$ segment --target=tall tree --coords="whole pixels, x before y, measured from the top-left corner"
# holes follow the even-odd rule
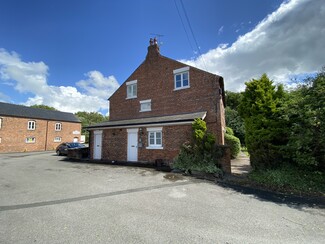
[[[266,74],[263,74],[260,79],[254,79],[249,82],[246,82],[246,88],[239,107],[239,112],[244,120],[246,135],[246,144],[250,157],[251,164],[255,168],[270,168],[278,166],[283,160],[280,152],[281,146],[285,145],[287,141],[287,137],[283,118],[283,111],[282,107],[285,94],[282,86],[276,87]]]

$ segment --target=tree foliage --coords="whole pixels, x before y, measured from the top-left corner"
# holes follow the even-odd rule
[[[323,70],[314,77],[310,77],[306,79],[304,84],[300,85],[296,90],[290,93],[290,99],[288,100],[287,111],[287,119],[290,124],[290,129],[289,140],[287,150],[287,155],[288,159],[292,159],[297,165],[307,167],[313,169],[318,169],[325,170],[325,71]]]
[[[254,79],[249,82],[246,82],[246,88],[239,107],[239,112],[244,120],[246,135],[246,145],[251,158],[250,159],[253,168],[273,168],[278,166],[282,161],[281,147],[287,143],[285,127],[283,118],[283,111],[282,106],[285,94],[282,86],[276,87],[266,74],[263,74],[260,79]]]
[[[83,112],[80,111],[74,114],[80,119],[82,126],[82,134],[86,135],[86,141],[87,143],[89,139],[89,135],[88,131],[85,130],[84,127],[102,122],[109,120],[109,118],[108,116],[104,116],[101,114],[97,112],[87,112],[83,111]]]
[[[229,146],[230,147],[231,155],[231,156],[233,159],[237,157],[240,152],[241,148],[240,139],[235,136],[233,131],[230,127],[226,127],[225,140],[225,144]]]
[[[38,105],[36,104],[29,107],[38,108],[45,109],[49,110],[58,111],[56,108],[45,105]]]
[[[239,138],[241,144],[244,145],[245,145],[245,129],[244,122],[242,118],[239,114],[238,111],[229,107],[226,107],[225,110],[225,118],[227,127],[229,127],[233,129],[234,135],[235,136],[238,138]]]

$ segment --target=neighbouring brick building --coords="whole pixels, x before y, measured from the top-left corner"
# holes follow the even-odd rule
[[[55,111],[5,103],[0,102],[0,152],[13,152],[36,151],[41,151],[54,150],[61,142],[80,141],[81,123],[77,117],[74,114],[70,113]]]
[[[178,155],[181,145],[191,139],[192,129],[191,125],[195,118],[201,118],[206,121],[208,130],[215,135],[219,144],[224,144],[225,119],[224,114],[224,82],[222,77],[165,57],[160,54],[159,45],[151,43],[145,60],[118,89],[109,99],[110,105],[110,121],[87,127],[90,132],[90,144],[91,158],[100,160],[149,162],[153,162],[157,159],[163,159],[172,160]]]

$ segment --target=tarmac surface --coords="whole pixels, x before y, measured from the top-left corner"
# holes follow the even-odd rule
[[[51,152],[34,153],[0,154],[0,243],[325,243],[325,210],[322,206],[286,201],[275,201],[271,199],[258,197],[254,192],[242,192],[243,188],[237,189],[228,185],[216,184],[209,181],[200,180],[178,174],[159,172],[152,169],[109,165],[84,162],[67,161]]]

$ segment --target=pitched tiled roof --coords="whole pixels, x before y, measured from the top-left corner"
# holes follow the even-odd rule
[[[11,104],[5,103],[0,102],[0,116],[6,116],[19,117],[35,119],[55,120],[58,121],[77,122],[81,121],[72,113],[63,112],[37,108],[28,107],[20,105]]]
[[[100,123],[86,127],[86,129],[93,130],[93,129],[108,128],[125,127],[140,126],[164,124],[190,123],[194,121],[194,119],[199,118],[204,119],[206,115],[206,114],[205,110],[204,112],[199,112],[184,114],[172,115],[156,117],[152,117],[135,119],[126,120],[114,121],[109,121]]]

